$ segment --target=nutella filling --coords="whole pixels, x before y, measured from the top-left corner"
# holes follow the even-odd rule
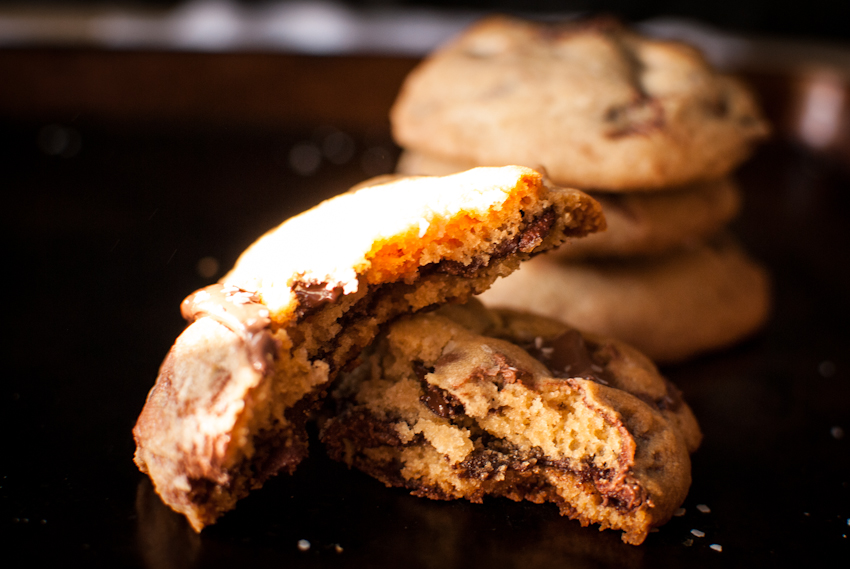
[[[227,327],[242,338],[246,346],[254,369],[263,373],[267,371],[270,362],[275,360],[277,353],[277,343],[268,329],[271,323],[269,311],[260,301],[256,294],[232,285],[213,284],[192,293],[181,304],[181,315],[190,323],[202,317],[210,317]]]
[[[311,314],[324,305],[337,301],[343,292],[342,286],[329,287],[329,283],[313,283],[297,282],[293,284],[292,289],[298,301],[297,315],[299,320]]]

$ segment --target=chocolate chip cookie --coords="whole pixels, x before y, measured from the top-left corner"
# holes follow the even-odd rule
[[[332,457],[365,471],[390,486],[408,488],[414,495],[437,499],[463,498],[479,503],[486,495],[557,504],[563,514],[587,524],[623,531],[623,541],[639,545],[652,527],[664,523],[685,498],[690,484],[690,453],[698,447],[701,436],[696,420],[677,389],[659,375],[654,365],[636,350],[616,340],[581,333],[558,322],[537,316],[507,311],[488,311],[474,300],[465,306],[447,306],[436,312],[402,319],[391,325],[359,367],[343,377],[334,395],[340,411],[324,424],[320,434]]]
[[[244,252],[232,270],[219,283],[193,293],[181,306],[189,325],[177,339],[164,362],[135,427],[136,464],[149,475],[158,494],[199,531],[235,505],[237,501],[278,471],[291,471],[307,453],[306,412],[322,396],[329,382],[367,347],[384,324],[403,314],[464,300],[488,287],[497,277],[509,274],[525,259],[605,226],[599,204],[581,192],[547,185],[536,171],[519,167],[477,169],[448,177],[418,177],[379,181],[327,201],[269,231]]]
[[[605,262],[567,262],[545,258],[536,258],[480,296],[482,301],[489,305],[525,310],[559,319],[588,331],[616,337],[634,346],[658,363],[677,362],[705,352],[729,346],[749,336],[764,324],[769,314],[771,302],[770,281],[764,269],[752,259],[726,234],[684,251],[656,257]]]
[[[478,23],[426,59],[407,78],[390,113],[394,136],[401,147],[435,157],[475,165],[519,164],[545,168],[555,183],[587,189],[634,191],[673,188],[724,177],[749,155],[754,143],[764,138],[769,131],[750,92],[737,80],[714,70],[695,48],[683,44],[645,38],[610,20],[560,24],[543,24],[493,16]]]

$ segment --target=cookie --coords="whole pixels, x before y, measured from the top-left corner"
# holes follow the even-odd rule
[[[623,531],[623,541],[639,545],[652,527],[665,523],[685,498],[690,484],[690,453],[698,447],[701,436],[696,420],[677,389],[659,375],[654,365],[636,350],[616,340],[581,333],[558,322],[529,314],[487,310],[474,302],[394,322],[361,366],[343,378],[334,395],[341,410],[323,425],[320,436],[332,457],[365,471],[387,485],[409,489],[414,495],[437,499],[463,498],[479,503],[487,495],[558,504],[562,514],[586,524]]]
[[[697,50],[684,44],[645,38],[609,20],[555,25],[534,23],[503,17],[492,17],[479,22],[425,60],[406,78],[391,112],[392,131],[399,146],[431,156],[477,165],[519,164],[545,168],[554,182],[574,187],[612,191],[636,191],[678,187],[726,176],[751,153],[753,145],[769,133],[751,93],[737,80],[713,70]]]
[[[137,465],[148,474],[163,501],[186,516],[196,531],[213,522],[251,490],[279,471],[292,471],[307,452],[306,413],[323,394],[327,384],[369,344],[382,326],[399,315],[466,299],[486,289],[497,277],[511,273],[522,260],[560,244],[564,240],[600,229],[605,223],[598,204],[582,192],[547,185],[538,173],[525,167],[478,169],[452,176],[404,178],[376,183],[339,196],[283,223],[250,246],[220,283],[195,292],[183,302],[181,310],[190,324],[169,351],[134,429]]]
[[[593,258],[656,255],[687,247],[691,247],[715,234],[737,215],[741,206],[741,193],[733,178],[728,177],[718,180],[693,184],[683,188],[652,192],[638,192],[620,193],[587,191],[602,204],[608,229],[577,241],[552,253],[564,258]],[[397,168],[400,173],[443,175],[467,169],[464,165],[405,150],[400,158]]]
[[[763,325],[769,314],[771,298],[769,278],[763,268],[749,257],[726,235],[688,250],[655,258],[586,262],[568,262],[544,258],[525,264],[522,270],[499,282],[480,297],[488,305],[525,310],[559,319],[588,331],[616,337],[632,345],[660,364],[677,362],[705,352],[729,346],[751,335]]]

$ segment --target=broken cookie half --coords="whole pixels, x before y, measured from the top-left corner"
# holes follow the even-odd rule
[[[587,524],[623,531],[623,541],[640,545],[652,527],[665,523],[685,498],[690,484],[690,453],[698,447],[702,435],[692,413],[673,385],[665,380],[647,358],[620,341],[582,334],[560,323],[542,317],[506,311],[489,311],[474,299],[467,306],[452,306],[395,322],[376,343],[362,365],[344,376],[333,394],[338,409],[323,426],[321,436],[332,457],[359,468],[389,485],[410,489],[414,495],[437,499],[465,498],[478,503],[486,495],[557,504],[563,514]]]
[[[182,313],[190,323],[169,352],[134,429],[137,466],[149,475],[157,492],[168,505],[185,516],[198,532],[234,506],[238,500],[279,471],[292,471],[307,453],[306,416],[332,380],[370,344],[383,325],[404,314],[465,300],[487,288],[498,277],[511,273],[526,258],[605,227],[599,204],[579,191],[550,186],[538,173],[525,167],[478,168],[452,176],[400,178],[362,185],[283,223],[251,245],[221,282],[194,293],[182,303]]]

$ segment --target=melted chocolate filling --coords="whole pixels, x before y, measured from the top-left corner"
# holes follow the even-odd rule
[[[414,370],[420,381],[423,394],[419,399],[431,412],[443,418],[449,419],[463,414],[465,410],[461,402],[449,392],[437,386],[430,384],[425,379],[426,375],[433,372],[433,368],[427,368],[420,362],[414,362]]]
[[[210,317],[227,327],[243,339],[254,369],[263,373],[267,371],[270,363],[277,357],[278,344],[269,331],[271,321],[268,308],[260,302],[259,297],[254,293],[231,285],[213,284],[192,293],[181,303],[181,314],[190,323],[202,317]]]
[[[422,268],[423,275],[432,272],[439,272],[469,278],[474,277],[481,268],[488,266],[490,262],[501,259],[517,252],[532,253],[535,248],[540,245],[551,230],[557,219],[557,214],[553,208],[548,208],[528,224],[525,228],[512,238],[501,242],[494,248],[487,262],[482,258],[475,258],[467,265],[457,261],[447,259]]]
[[[343,292],[342,286],[336,286],[330,287],[328,283],[314,283],[296,282],[292,288],[298,302],[298,306],[296,313],[299,320],[311,314],[326,304],[336,302]]]

